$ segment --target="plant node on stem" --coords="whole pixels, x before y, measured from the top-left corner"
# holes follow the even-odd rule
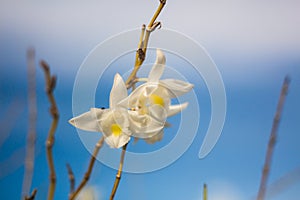
[[[71,167],[70,164],[67,163],[66,165],[68,173],[70,184],[70,193],[73,193],[75,188],[75,177]]]
[[[166,3],[166,0],[160,0],[160,3],[156,11],[150,21],[147,27],[143,24],[142,26],[140,38],[140,41],[139,41],[135,59],[135,65],[133,70],[129,76],[126,82],[126,86],[128,90],[129,89],[132,87],[134,87],[134,80],[136,80],[136,75],[139,69],[143,63],[146,57],[146,53],[149,39],[150,37],[150,33],[154,31],[156,28],[160,28],[161,27],[161,23],[159,22],[155,22],[157,18],[161,12]]]

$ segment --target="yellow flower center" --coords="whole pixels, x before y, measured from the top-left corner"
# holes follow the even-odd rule
[[[112,124],[111,127],[111,131],[114,136],[120,136],[122,132],[122,128],[117,124]]]
[[[153,104],[156,104],[164,107],[165,103],[164,104],[164,99],[158,95],[154,94],[153,93],[150,97],[151,100]]]

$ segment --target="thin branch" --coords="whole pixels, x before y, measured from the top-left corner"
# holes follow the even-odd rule
[[[22,196],[28,195],[31,187],[34,167],[34,155],[35,151],[36,129],[37,114],[36,91],[36,82],[35,75],[36,77],[35,62],[35,54],[34,49],[29,49],[27,53],[27,57],[28,81],[28,102],[29,118],[28,125],[29,123],[27,138],[26,152],[25,161],[25,169],[22,188]]]
[[[203,186],[203,200],[207,200],[207,186],[205,183]]]
[[[92,157],[91,157],[87,171],[84,176],[81,182],[78,187],[74,192],[69,195],[69,200],[74,200],[84,186],[85,186],[89,179],[92,172],[93,167],[97,156],[99,151],[103,145],[104,139],[102,136],[101,138],[97,143],[94,150]]]
[[[145,25],[142,26],[142,29],[140,39],[138,46],[138,49],[136,53],[135,61],[135,65],[133,70],[129,76],[126,82],[126,85],[127,89],[133,87],[134,83],[134,82],[136,79],[137,78],[136,75],[139,69],[145,60],[148,43],[150,37],[150,33],[154,31],[156,28],[160,26],[160,22],[155,22],[157,18],[161,12],[166,3],[166,0],[160,0],[160,3],[156,11],[150,21],[146,29]]]
[[[44,71],[46,84],[46,93],[51,106],[50,107],[50,113],[53,119],[52,122],[51,126],[49,130],[48,135],[46,142],[46,147],[47,159],[50,172],[50,177],[49,175],[50,183],[48,190],[48,200],[52,200],[54,197],[56,182],[56,175],[55,171],[53,155],[52,150],[54,144],[55,138],[55,133],[57,126],[59,117],[59,113],[57,108],[55,99],[53,95],[53,91],[55,87],[56,83],[56,76],[52,76],[50,72],[50,69],[48,65],[45,61],[41,61],[40,64]]]
[[[26,196],[25,195],[24,200],[34,200],[37,193],[37,189],[34,189],[31,194],[30,196]]]
[[[73,193],[75,189],[75,177],[71,167],[70,164],[67,163],[66,165],[68,172],[69,179],[70,183],[70,193]]]
[[[119,168],[117,173],[116,176],[113,188],[110,196],[110,200],[113,200],[119,184],[121,178],[123,166],[125,155],[126,150],[128,143],[123,146],[120,160]]]
[[[281,116],[285,100],[287,94],[290,81],[289,77],[285,77],[284,82],[282,86],[281,92],[275,116],[273,122],[273,124],[269,140],[265,161],[263,170],[259,189],[257,197],[257,200],[264,200],[266,191],[266,187],[269,175],[275,144],[276,142],[278,129]]]

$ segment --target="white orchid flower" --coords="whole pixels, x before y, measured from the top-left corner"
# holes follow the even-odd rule
[[[129,112],[130,114],[130,120],[133,131],[133,136],[140,138],[149,138],[153,137],[161,132],[164,127],[164,124],[167,117],[172,116],[176,114],[181,111],[187,107],[188,103],[181,104],[175,105],[171,105],[171,99],[182,95],[186,93],[192,89],[194,85],[180,80],[170,79],[163,80],[159,80],[163,73],[165,66],[166,58],[161,50],[157,49],[157,55],[155,63],[150,72],[146,83],[142,84],[131,93],[128,98],[121,102],[120,102],[124,107],[126,103],[128,107],[133,110]],[[160,136],[155,138],[161,138]]]
[[[76,117],[72,118],[69,122],[70,123],[77,128],[88,131],[98,132],[102,132],[104,136],[106,143],[112,148],[119,148],[123,146],[129,142],[130,138],[131,132],[129,128],[130,123],[128,117],[128,109],[119,106],[119,102],[127,97],[127,90],[124,82],[122,78],[119,74],[115,74],[114,81],[112,89],[110,93],[110,102],[109,109],[105,109],[91,108],[91,110]]]
[[[193,88],[192,84],[179,80],[175,79],[171,79],[159,80],[163,73],[165,67],[166,59],[163,53],[160,49],[157,49],[157,55],[155,63],[152,68],[148,76],[147,82],[143,84],[136,89],[132,93],[129,97],[129,105],[134,106],[133,109],[139,110],[140,114],[149,114],[149,107],[156,105],[161,106],[165,111],[166,116],[168,117],[176,114],[182,110],[187,107],[187,103],[176,105],[175,106],[171,105],[171,98],[175,98],[180,96],[188,92]]]

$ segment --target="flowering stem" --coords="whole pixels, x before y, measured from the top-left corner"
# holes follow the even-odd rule
[[[74,200],[84,186],[85,186],[89,179],[98,153],[102,146],[104,141],[104,137],[101,137],[101,138],[97,143],[95,147],[94,151],[89,163],[88,169],[83,178],[77,189],[72,193],[70,194],[69,199],[70,200]]]
[[[113,200],[119,184],[121,178],[123,165],[125,156],[126,150],[128,143],[123,146],[120,160],[119,168],[117,173],[116,176],[113,188],[110,196],[110,200]]]
[[[257,197],[257,200],[262,200],[265,198],[266,186],[269,175],[270,168],[274,149],[277,137],[277,133],[280,120],[283,107],[288,90],[290,79],[287,77],[285,77],[284,82],[282,86],[281,92],[276,112],[274,119],[272,128],[270,136],[266,155],[265,162],[261,179],[259,190]]]
[[[143,63],[145,59],[150,33],[160,26],[160,22],[155,22],[157,18],[161,12],[166,3],[166,0],[160,0],[160,2],[159,6],[150,21],[147,27],[143,24],[142,26],[141,33],[135,58],[135,65],[133,70],[129,76],[126,82],[126,86],[129,90],[131,87],[134,91],[137,79],[136,75],[138,71]],[[128,143],[123,146],[120,161],[119,168],[117,173],[112,191],[110,196],[110,200],[113,200],[119,184],[121,178],[123,165],[125,156],[126,150]]]
[[[145,59],[148,42],[150,37],[150,33],[160,26],[160,22],[155,22],[157,18],[161,12],[166,3],[166,0],[160,0],[160,3],[156,11],[150,21],[146,29],[145,25],[142,26],[142,32],[141,30],[140,40],[138,45],[138,49],[136,53],[135,61],[135,65],[133,70],[129,76],[129,77],[126,82],[126,86],[128,90],[129,89],[134,86],[135,83],[134,82],[136,78],[136,75],[138,71],[143,63]]]
[[[50,172],[50,177],[49,175],[50,183],[48,190],[48,200],[52,200],[54,197],[56,182],[56,176],[53,157],[52,148],[54,144],[54,139],[55,133],[57,126],[59,117],[59,113],[57,108],[55,99],[53,95],[53,91],[55,87],[56,83],[56,76],[52,76],[50,72],[50,69],[47,63],[43,61],[42,60],[40,64],[44,71],[46,84],[46,92],[51,106],[50,109],[50,113],[53,119],[51,126],[49,130],[47,139],[46,143],[46,147],[47,159]]]

